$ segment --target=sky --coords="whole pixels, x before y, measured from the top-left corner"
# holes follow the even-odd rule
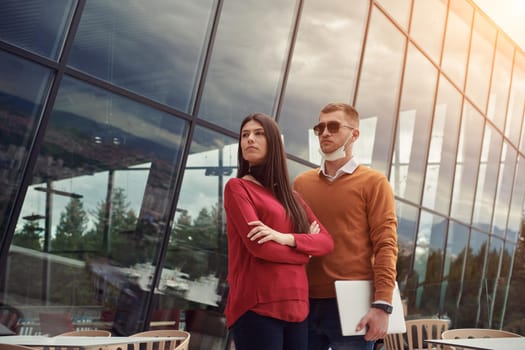
[[[488,16],[492,18],[497,25],[501,28],[517,43],[525,50],[525,0],[473,0]]]

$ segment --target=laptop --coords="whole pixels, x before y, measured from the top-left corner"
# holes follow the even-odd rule
[[[370,305],[372,301],[373,293],[373,281],[367,280],[337,280],[335,284],[336,295],[341,323],[342,333],[344,336],[365,335],[366,329],[357,332],[356,327],[361,319],[370,309]],[[401,333],[406,333],[406,327],[404,315],[404,310],[397,282],[394,289],[392,301],[393,311],[389,318],[388,334]]]

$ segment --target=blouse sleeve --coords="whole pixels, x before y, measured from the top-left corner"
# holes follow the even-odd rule
[[[296,245],[296,249],[312,256],[320,256],[331,252],[334,248],[334,243],[332,237],[318,219],[310,208],[298,193],[295,194],[301,203],[306,212],[309,222],[317,221],[320,227],[320,232],[316,234],[294,234]]]
[[[307,263],[309,259],[308,254],[299,250],[271,241],[261,244],[250,240],[247,236],[248,232],[253,228],[247,224],[250,222],[259,220],[254,204],[246,191],[240,182],[233,179],[226,184],[224,192],[224,206],[227,218],[227,224],[231,233],[237,234],[249,253],[258,258],[274,262],[294,264],[303,264]]]

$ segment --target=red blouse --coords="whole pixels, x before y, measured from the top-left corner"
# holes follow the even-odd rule
[[[317,221],[321,227],[319,234],[292,233],[293,225],[280,202],[265,188],[251,181],[233,177],[227,182],[224,193],[224,206],[226,214],[228,238],[228,273],[229,293],[225,311],[227,327],[231,326],[244,313],[251,310],[259,314],[293,322],[303,321],[308,313],[308,283],[305,268],[310,256],[320,256],[331,252],[334,246],[331,236],[314,215],[308,206],[300,199],[306,211],[310,222]],[[261,244],[249,240],[247,236],[252,227],[247,223],[258,220],[278,232],[294,234],[296,244],[294,248],[271,241]]]

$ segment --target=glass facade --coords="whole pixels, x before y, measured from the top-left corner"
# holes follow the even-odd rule
[[[309,127],[314,124],[323,104],[341,100],[356,106],[361,116],[360,137],[353,151],[364,165],[374,167],[388,176],[396,197],[399,241],[398,282],[408,307],[408,317],[449,317],[452,328],[477,327],[503,328],[524,334],[522,296],[525,291],[525,256],[523,239],[525,186],[525,53],[469,0],[326,0],[249,0],[155,1],[144,2],[88,0],[28,1],[4,0],[0,4],[0,184],[0,308],[16,310],[19,334],[52,334],[43,317],[50,312],[66,315],[75,328],[105,328],[120,336],[155,328],[188,329],[192,334],[191,349],[226,349],[230,342],[222,314],[227,292],[227,249],[222,194],[225,182],[236,175],[238,125],[246,114],[259,111],[274,116],[281,126],[292,177],[320,163],[316,139]]]

